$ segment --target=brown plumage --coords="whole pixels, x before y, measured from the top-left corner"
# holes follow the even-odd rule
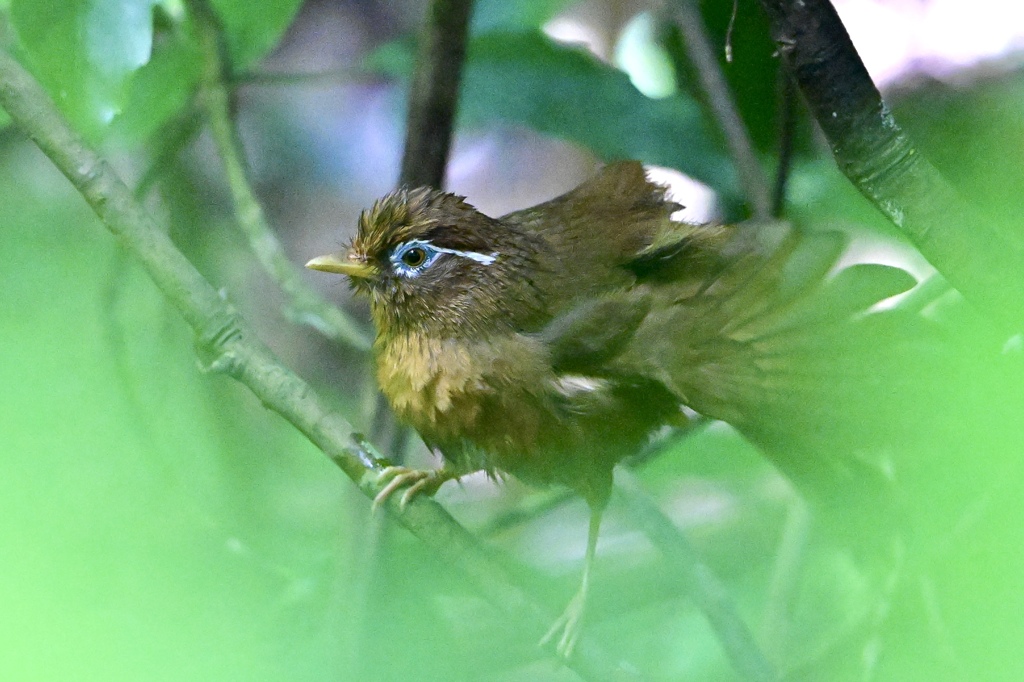
[[[551,201],[498,218],[487,217],[455,195],[428,189],[399,190],[385,197],[360,216],[358,233],[347,252],[312,260],[309,267],[349,275],[356,289],[368,294],[377,331],[375,351],[378,381],[400,420],[414,427],[448,462],[442,472],[417,472],[396,468],[382,498],[407,485],[406,496],[435,489],[447,479],[473,471],[508,472],[530,483],[565,485],[585,497],[593,512],[582,589],[548,636],[562,634],[559,651],[568,656],[578,633],[600,519],[610,492],[614,464],[641,448],[658,427],[682,420],[681,405],[730,422],[766,448],[780,450],[783,465],[800,469],[804,450],[812,448],[856,392],[829,384],[830,368],[818,355],[821,343],[852,344],[841,330],[849,317],[913,284],[904,272],[880,266],[861,266],[832,306],[823,282],[843,247],[836,234],[803,236],[781,225],[737,227],[685,224],[670,217],[680,207],[665,198],[664,189],[648,181],[639,162],[611,164],[581,186]],[[839,397],[832,407],[815,407],[832,393]],[[812,436],[787,440],[786,433],[809,431]]]

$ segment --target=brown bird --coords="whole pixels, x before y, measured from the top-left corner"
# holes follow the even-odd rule
[[[802,234],[781,224],[749,226],[693,225],[671,219],[678,208],[634,161],[611,164],[579,187],[551,201],[497,218],[487,217],[456,195],[428,188],[399,189],[360,215],[358,233],[347,252],[312,259],[309,268],[348,275],[356,291],[368,295],[377,336],[374,348],[377,379],[399,419],[415,428],[426,443],[444,455],[445,467],[430,472],[391,467],[376,504],[406,486],[403,502],[472,471],[507,472],[531,484],[567,486],[585,499],[592,511],[581,587],[544,639],[558,638],[558,653],[569,657],[580,631],[602,514],[610,495],[614,464],[643,447],[659,427],[685,421],[681,407],[728,422],[774,455],[777,465],[794,478],[843,480],[850,463],[808,465],[808,455],[846,436],[836,415],[873,408],[877,369],[864,362],[863,344],[846,332],[852,318],[880,300],[909,288],[914,280],[901,270],[875,265],[857,265],[827,279],[844,245],[837,233]],[[845,361],[844,354],[856,350],[858,360]]]

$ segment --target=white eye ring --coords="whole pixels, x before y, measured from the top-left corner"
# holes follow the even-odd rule
[[[440,255],[440,251],[428,242],[421,240],[413,240],[404,243],[395,248],[390,256],[390,260],[396,273],[404,277],[415,277],[435,262]]]
[[[392,252],[389,259],[396,273],[404,277],[415,277],[428,268],[443,254],[447,254],[469,259],[484,265],[490,265],[497,260],[498,253],[485,254],[436,246],[428,241],[416,239],[405,242],[396,247]]]

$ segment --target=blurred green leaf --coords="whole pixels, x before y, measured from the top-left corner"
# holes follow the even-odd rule
[[[201,74],[201,58],[194,42],[182,31],[174,31],[154,52],[151,60],[135,72],[128,85],[123,112],[114,122],[113,130],[131,140],[146,139],[159,131],[168,121],[181,112],[189,105]]]
[[[566,8],[578,2],[578,0],[482,0],[474,7],[472,19],[472,31],[477,34],[500,28],[527,28],[540,27]]]
[[[915,88],[896,92],[890,99],[896,118],[907,130],[926,157],[977,207],[985,211],[985,219],[992,221],[1024,246],[1024,232],[1021,228],[1020,189],[1024,184],[1024,169],[1020,163],[1024,150],[1024,68],[1004,74],[977,74],[976,80],[967,87],[959,83],[952,85],[938,80],[924,81]]]
[[[256,2],[249,0],[210,0],[222,19],[227,35],[227,41],[236,68],[246,68],[267,54],[278,42],[302,4],[302,0],[267,0]]]
[[[0,555],[4,556],[0,599],[0,680],[71,680],[195,679],[306,680],[337,679],[339,645],[348,627],[336,605],[352,599],[336,572],[347,534],[340,513],[345,489],[341,474],[286,422],[269,415],[248,392],[230,380],[199,372],[186,325],[140,269],[105,232],[67,182],[40,156],[23,143],[0,164],[0,257],[6,265],[0,272],[0,383],[0,441]]]
[[[11,0],[11,20],[17,36],[22,58],[79,131],[93,139],[102,137],[112,125],[121,133],[136,138],[151,134],[186,105],[198,80],[200,64],[191,34],[186,30],[180,6],[160,0],[68,0],[58,9],[51,0]],[[212,0],[225,25],[228,43],[237,66],[242,69],[265,55],[275,46],[301,4],[301,0],[252,3],[239,0]],[[154,50],[154,8],[167,6],[161,39]]]
[[[65,0],[58,9],[51,0],[11,0],[11,19],[28,65],[65,114],[81,132],[89,136],[97,136],[122,111],[128,79],[133,72],[149,60],[153,41],[152,10],[158,0]]]
[[[637,159],[649,164],[675,168],[710,185],[727,196],[735,196],[737,190],[735,174],[725,153],[707,132],[700,109],[691,98],[679,94],[656,100],[645,97],[633,86],[626,74],[600,61],[581,48],[564,45],[550,39],[538,31],[514,32],[501,31],[482,35],[472,39],[460,110],[465,122],[476,124],[497,120],[526,125],[538,131],[577,142],[605,160]],[[368,57],[367,68],[396,76],[407,76],[413,59],[408,44],[392,43]]]
[[[615,46],[614,62],[629,75],[634,85],[647,96],[655,98],[668,96],[678,91],[675,66],[667,50],[659,39],[659,26],[653,12],[643,12],[633,17],[624,27]]]

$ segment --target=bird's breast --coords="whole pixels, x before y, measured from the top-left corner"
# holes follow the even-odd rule
[[[468,441],[485,451],[529,450],[537,419],[538,389],[550,383],[551,368],[547,350],[536,339],[516,334],[508,334],[472,341],[448,338],[435,338],[422,334],[410,333],[377,342],[377,377],[381,388],[400,420],[416,428],[428,442],[441,444]]]

